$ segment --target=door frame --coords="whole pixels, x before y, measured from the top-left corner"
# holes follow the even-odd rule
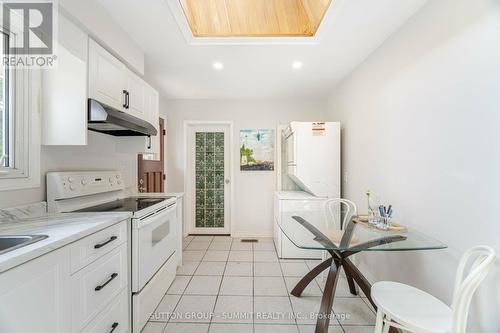
[[[225,234],[233,232],[234,228],[234,178],[234,134],[233,129],[234,125],[233,121],[206,121],[186,120],[184,123],[183,139],[184,137],[184,186],[185,208],[184,231],[185,236],[195,233],[195,198],[194,194],[195,188],[195,178],[191,176],[194,174],[194,163],[190,163],[190,140],[189,136],[192,128],[200,126],[222,126],[228,128],[228,153],[227,160],[228,168],[227,177],[230,181],[228,190],[229,192],[229,206],[224,208],[229,210],[228,215],[230,221],[226,221],[229,230],[223,232]],[[221,232],[213,232],[214,235]]]

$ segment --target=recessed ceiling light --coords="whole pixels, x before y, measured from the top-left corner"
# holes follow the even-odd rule
[[[219,62],[214,62],[213,64],[213,68],[216,70],[220,70],[224,69],[224,67],[223,63]]]
[[[296,61],[292,63],[292,68],[297,70],[302,68],[303,67],[303,63],[299,61]]]

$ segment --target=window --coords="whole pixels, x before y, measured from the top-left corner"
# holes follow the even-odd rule
[[[5,31],[0,31],[0,54],[2,58],[0,62],[0,190],[9,190],[38,187],[40,183],[40,140],[39,97],[41,85],[41,69],[20,69],[4,66],[3,57],[9,56],[9,44],[15,44],[19,32]]]
[[[11,163],[9,163],[9,142],[10,144],[9,135],[10,131],[9,118],[9,105],[8,101],[9,79],[9,72],[7,67],[3,65],[3,61],[0,65],[0,167],[9,167]],[[0,54],[5,54],[4,50],[8,49],[9,37],[8,35],[2,32],[1,37]]]

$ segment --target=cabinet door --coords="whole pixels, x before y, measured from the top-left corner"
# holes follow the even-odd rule
[[[0,332],[19,333],[33,332],[42,333],[66,333],[71,332],[71,319],[70,276],[70,258],[69,249],[63,248],[0,274]]]
[[[89,97],[116,109],[125,111],[124,107],[125,101],[125,96],[124,92],[125,86],[125,76],[126,68],[121,62],[90,38],[89,43]]]
[[[146,138],[145,149],[144,153],[149,156],[145,156],[146,159],[151,160],[160,160],[160,137],[164,133],[160,133],[159,118],[159,93],[151,88],[148,91],[148,113],[147,120],[154,126],[158,133],[157,135],[150,138]]]
[[[133,73],[127,70],[126,79],[126,90],[128,93],[128,106],[126,112],[136,117],[144,120],[148,120],[147,118],[146,105],[147,107],[146,98],[146,85],[144,81],[139,77]]]
[[[85,60],[79,58],[70,51],[61,45],[58,45],[58,66],[53,69],[43,70],[42,75],[42,145],[87,145],[87,64]]]
[[[53,42],[58,44],[57,67],[42,71],[42,145],[87,145],[87,116],[88,80],[87,76],[88,66],[88,35],[63,15],[59,15],[58,32],[59,40]]]

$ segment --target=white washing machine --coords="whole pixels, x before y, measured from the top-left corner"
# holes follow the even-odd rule
[[[280,191],[275,193],[274,222],[274,240],[279,258],[284,259],[321,259],[324,251],[301,249],[294,245],[282,231],[280,225],[288,223],[299,223],[291,218],[293,216],[299,216],[307,220],[312,223],[320,219],[324,219],[324,205],[327,198],[316,197],[306,192],[300,191]],[[298,235],[294,235],[293,239],[300,239],[300,237],[309,238],[313,237],[304,229],[304,234]]]

